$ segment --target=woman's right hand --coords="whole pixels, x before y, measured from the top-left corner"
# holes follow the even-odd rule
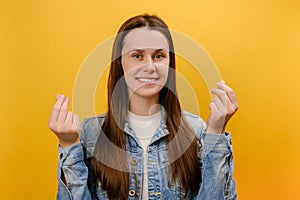
[[[79,121],[77,115],[74,115],[72,112],[68,111],[68,107],[70,100],[68,97],[64,97],[64,95],[57,94],[56,97],[56,102],[53,108],[48,125],[51,130],[55,133],[59,140],[60,145],[63,149],[64,148],[80,142],[79,135]]]

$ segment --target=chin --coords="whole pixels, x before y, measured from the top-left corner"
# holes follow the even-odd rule
[[[159,96],[159,94],[162,88],[152,89],[145,89],[141,88],[137,90],[137,92],[136,90],[134,94],[140,96],[140,97],[149,98],[153,98]]]

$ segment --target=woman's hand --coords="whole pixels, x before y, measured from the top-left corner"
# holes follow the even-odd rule
[[[206,122],[207,127],[206,132],[209,133],[224,133],[227,123],[233,115],[238,109],[238,105],[234,91],[228,86],[227,86],[223,80],[217,83],[217,88],[211,90],[211,93],[217,95],[212,100],[209,106],[211,113],[208,118]]]
[[[63,148],[80,142],[79,137],[79,122],[78,117],[68,110],[68,107],[70,100],[69,98],[59,94],[57,95],[56,96],[56,102],[54,106],[50,117],[49,124],[48,124],[50,129],[55,133],[59,140],[60,146]]]

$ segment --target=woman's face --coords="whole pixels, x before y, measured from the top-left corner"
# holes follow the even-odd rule
[[[158,97],[161,90],[165,84],[168,76],[169,60],[169,46],[168,42],[166,38],[161,32],[144,27],[142,28],[137,28],[130,31],[126,36],[123,43],[122,56],[121,60],[125,78],[129,91],[129,95],[133,95],[132,94],[147,98],[152,97]]]

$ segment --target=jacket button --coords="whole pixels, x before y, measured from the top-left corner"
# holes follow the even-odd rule
[[[137,165],[137,159],[135,158],[134,157],[131,161],[132,166],[133,165]]]
[[[130,190],[129,192],[129,196],[133,196],[131,197],[135,196],[135,191],[134,190]]]
[[[63,157],[63,153],[60,153],[59,158],[62,159]]]
[[[228,190],[225,191],[225,196],[228,196],[229,194]]]

